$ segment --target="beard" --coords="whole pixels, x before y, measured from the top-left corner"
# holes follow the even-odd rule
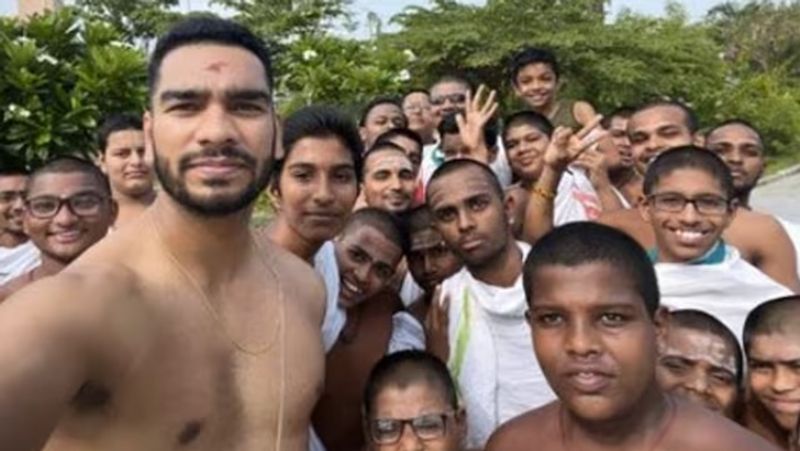
[[[221,148],[201,150],[183,155],[178,162],[178,169],[177,174],[172,172],[169,161],[160,157],[159,152],[154,147],[155,168],[156,174],[161,185],[166,193],[183,207],[198,215],[208,217],[219,217],[239,212],[249,207],[258,197],[268,184],[270,177],[271,159],[265,160],[260,166],[254,157],[239,148],[229,146]],[[208,195],[198,195],[191,192],[186,183],[185,174],[191,168],[193,161],[199,158],[220,157],[220,156],[235,160],[241,165],[254,174],[252,180],[245,186],[236,192],[231,193],[221,192]],[[204,186],[211,188],[217,187],[224,189],[231,183],[227,180],[210,180],[204,182]]]

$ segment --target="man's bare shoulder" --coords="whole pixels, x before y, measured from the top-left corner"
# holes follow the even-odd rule
[[[30,273],[24,273],[10,280],[4,284],[0,285],[0,303],[25,286],[30,283]]]
[[[262,250],[268,254],[269,261],[274,264],[277,272],[281,278],[281,283],[292,293],[296,293],[298,300],[308,306],[311,312],[321,320],[325,306],[325,288],[321,278],[308,263],[280,246],[266,239],[259,239]]]
[[[616,210],[606,211],[601,214],[597,221],[603,224],[618,228],[625,230],[627,228],[638,226],[644,222],[638,210],[634,209],[618,209]]]
[[[785,232],[783,227],[777,219],[772,215],[745,209],[739,208],[732,222],[729,230],[738,234],[764,237],[765,231],[768,237],[773,234],[784,234]],[[759,233],[752,233],[757,230]]]
[[[557,424],[560,403],[556,401],[549,404],[516,417],[505,423],[493,433],[488,442],[485,451],[526,451],[531,449],[531,444],[536,442],[538,450],[547,451],[552,446],[560,445],[555,439],[559,438]]]
[[[677,401],[676,422],[670,433],[669,445],[666,449],[694,451],[778,451],[775,447],[763,439],[730,420],[720,415],[693,404],[683,401]]]

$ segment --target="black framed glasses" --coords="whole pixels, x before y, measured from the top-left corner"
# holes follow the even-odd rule
[[[370,421],[369,428],[370,435],[373,443],[380,445],[391,445],[397,443],[402,436],[406,425],[410,426],[413,432],[420,440],[425,441],[432,440],[444,437],[447,432],[447,420],[456,414],[453,412],[445,412],[422,415],[414,418],[406,419],[378,418]]]
[[[452,94],[434,97],[431,98],[430,103],[433,105],[443,105],[447,99],[454,104],[462,104],[466,102],[466,94],[462,93],[455,93]]]
[[[688,198],[680,194],[674,193],[663,193],[648,196],[648,200],[656,210],[673,213],[679,213],[683,211],[688,204],[692,204],[697,212],[704,215],[722,215],[730,210],[731,201],[725,197],[714,195],[702,195],[692,198]]]
[[[76,216],[81,217],[87,217],[99,214],[108,197],[94,192],[82,192],[66,197],[62,197],[45,195],[28,198],[25,203],[28,213],[34,217],[40,219],[49,219],[55,217],[65,204],[70,212]]]

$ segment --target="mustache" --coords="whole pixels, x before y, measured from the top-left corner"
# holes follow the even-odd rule
[[[253,169],[257,166],[257,162],[255,158],[244,150],[234,146],[224,146],[224,147],[205,149],[196,152],[192,152],[182,156],[178,163],[180,172],[184,172],[191,167],[195,160],[203,158],[217,158],[222,157],[238,161],[239,163],[248,168]]]

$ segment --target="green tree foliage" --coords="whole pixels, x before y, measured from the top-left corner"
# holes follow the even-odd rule
[[[122,111],[141,111],[144,105],[146,72],[144,54],[120,41],[121,34],[105,23],[81,20],[73,9],[63,9],[55,13],[35,16],[26,22],[7,18],[0,20],[0,94],[3,101],[0,112],[0,164],[34,166],[54,156],[64,154],[90,154],[94,148],[93,139],[98,120],[105,114]]]
[[[116,29],[125,41],[131,43],[138,42],[145,44],[159,35],[173,23],[180,18],[182,14],[169,10],[179,5],[179,0],[76,0],[76,6],[87,19],[95,21],[102,21]]]

